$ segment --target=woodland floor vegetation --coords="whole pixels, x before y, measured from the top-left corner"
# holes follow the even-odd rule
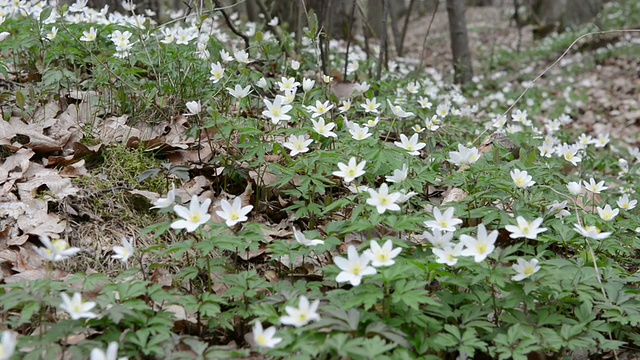
[[[311,13],[301,45],[277,19],[255,25],[230,16],[235,29],[248,37],[250,45],[231,31],[218,11],[196,11],[160,25],[129,3],[127,15],[86,8],[86,1],[55,8],[44,2],[17,1],[0,5],[0,159],[0,359],[225,359],[229,358],[352,359],[525,359],[529,356],[564,358],[634,358],[640,345],[638,177],[640,173],[639,34],[639,5],[632,1],[610,2],[598,21],[599,33],[580,37],[595,30],[591,24],[537,41],[506,35],[503,42],[475,41],[476,75],[468,87],[455,86],[446,59],[428,55],[422,67],[413,60],[410,38],[406,58],[391,60],[376,80],[378,46],[371,44],[368,55],[357,36],[346,58],[346,43],[332,40],[328,74],[321,73],[317,20]],[[471,41],[491,35],[484,19],[470,22]],[[436,21],[433,37],[440,40]]]

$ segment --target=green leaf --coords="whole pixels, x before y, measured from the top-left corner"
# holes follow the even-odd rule
[[[26,99],[24,93],[21,91],[16,91],[15,95],[16,99],[16,103],[21,109],[25,109],[26,101]]]
[[[378,335],[403,347],[409,347],[409,344],[407,340],[407,334],[404,333],[381,322],[373,322],[368,325],[365,331],[365,335],[369,337],[373,334]]]
[[[142,182],[145,180],[152,178],[156,176],[160,173],[160,169],[158,168],[154,168],[156,169],[149,169],[144,171],[138,175],[138,182]]]
[[[362,306],[364,310],[368,310],[377,304],[383,299],[384,295],[382,290],[377,286],[366,286],[370,284],[364,284],[357,287],[352,288],[350,291],[349,298],[341,305],[345,308],[358,308]]]
[[[420,305],[425,304],[436,306],[440,306],[440,303],[436,300],[430,297],[425,287],[427,282],[414,280],[408,281],[404,280],[400,280],[393,285],[394,291],[392,294],[392,303],[402,303],[416,310],[420,309]]]

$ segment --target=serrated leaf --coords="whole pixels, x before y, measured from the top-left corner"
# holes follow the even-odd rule
[[[392,302],[397,303],[401,302],[410,307],[416,310],[420,310],[420,305],[427,304],[434,306],[440,306],[441,304],[434,299],[428,296],[428,292],[425,289],[426,282],[420,282],[412,280],[407,282],[406,280],[400,280],[394,284],[394,291],[392,295]]]
[[[365,335],[370,336],[372,334],[376,334],[403,347],[409,348],[409,344],[407,340],[407,334],[404,333],[381,322],[373,322],[368,325],[365,331]]]

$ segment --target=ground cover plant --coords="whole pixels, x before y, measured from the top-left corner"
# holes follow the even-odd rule
[[[331,43],[330,65],[347,73],[321,73],[316,21],[312,13],[301,45],[274,19],[252,25],[229,14],[233,32],[218,11],[202,9],[160,25],[130,3],[126,15],[88,8],[82,1],[66,6],[16,1],[0,6],[2,90],[0,224],[0,359],[19,358],[119,359],[316,358],[383,359],[442,358],[613,357],[631,354],[640,345],[637,261],[638,237],[637,184],[640,156],[637,134],[621,132],[596,119],[587,127],[575,126],[588,113],[598,116],[582,72],[637,53],[637,34],[624,32],[597,47],[585,36],[584,51],[570,52],[533,87],[531,82],[586,29],[576,29],[532,45],[519,54],[499,48],[469,88],[450,85],[450,74],[397,59],[376,80],[377,57],[353,43],[346,65],[342,42]],[[600,28],[619,29],[638,12],[635,3],[610,3]],[[512,62],[512,73],[494,68]]]

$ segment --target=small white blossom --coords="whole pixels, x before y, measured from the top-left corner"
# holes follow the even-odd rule
[[[596,208],[598,214],[601,219],[605,221],[610,221],[614,219],[619,213],[619,209],[612,209],[610,205],[606,204],[603,209],[601,206]]]
[[[517,224],[516,226],[512,225],[506,225],[505,228],[507,231],[511,232],[510,237],[513,238],[522,238],[522,237],[535,240],[538,234],[548,230],[545,228],[539,228],[543,221],[543,218],[538,218],[530,222],[523,217],[519,215],[516,220]]]
[[[295,136],[297,135],[291,135],[288,141],[282,144],[286,148],[290,149],[290,156],[295,156],[301,153],[305,153],[309,151],[309,146],[313,141],[313,139],[307,139],[305,135]]]
[[[634,199],[635,200],[630,200],[628,194],[624,193],[620,198],[618,198],[617,202],[616,202],[619,208],[626,210],[630,210],[636,207],[638,201]]]
[[[582,226],[578,224],[574,224],[575,229],[574,230],[583,236],[591,239],[600,240],[608,238],[612,233],[610,232],[601,232],[601,230],[594,226],[586,226],[582,227]]]
[[[99,317],[94,313],[89,311],[96,306],[96,302],[83,302],[81,293],[78,292],[74,293],[72,298],[69,297],[67,293],[63,292],[60,295],[63,302],[60,306],[61,309],[69,313],[69,314],[73,320],[84,318],[89,319]]]
[[[460,236],[460,241],[465,247],[461,254],[463,256],[473,256],[476,263],[482,262],[495,248],[495,242],[499,232],[495,230],[488,234],[484,225],[482,223],[478,225],[477,236],[476,238],[464,234]]]
[[[402,168],[401,169],[397,169],[393,171],[393,175],[385,177],[386,181],[392,183],[400,183],[407,179],[408,173],[408,168],[407,164],[403,164]]]
[[[349,258],[337,257],[333,257],[334,264],[342,271],[336,276],[336,282],[340,283],[344,282],[348,282],[353,286],[360,286],[363,276],[372,275],[377,273],[376,269],[370,265],[370,256],[366,253],[359,255],[356,249],[353,245],[349,245],[347,253]]]
[[[375,206],[378,213],[381,214],[387,211],[399,211],[400,207],[397,203],[401,196],[400,192],[394,192],[389,195],[388,185],[384,182],[380,187],[378,191],[374,189],[369,189],[370,198],[366,202],[370,205]]]
[[[260,321],[257,321],[254,325],[252,329],[253,335],[253,340],[257,347],[273,348],[282,341],[282,338],[275,337],[276,332],[276,328],[274,326],[264,329]]]
[[[122,237],[121,242],[122,246],[114,246],[113,249],[115,255],[110,256],[114,259],[119,259],[126,264],[131,256],[135,253],[135,249],[133,246],[133,238],[127,239]]]
[[[448,243],[440,247],[434,247],[432,250],[433,254],[437,256],[436,261],[438,263],[445,264],[450,266],[454,266],[458,262],[458,257],[462,255],[464,244],[460,243],[456,244]],[[453,234],[452,232],[448,234]]]
[[[44,247],[45,248],[35,248],[35,251],[46,260],[54,262],[62,261],[67,259],[81,251],[81,249],[76,247],[70,247],[69,243],[62,239],[58,239],[51,241],[48,237],[44,236],[40,236],[40,240]]]
[[[512,179],[517,188],[526,188],[531,186],[535,184],[535,181],[532,180],[532,176],[529,175],[527,171],[522,171],[518,169],[513,169],[510,173]]]
[[[403,250],[399,247],[393,249],[393,243],[391,240],[387,240],[382,247],[373,239],[370,244],[370,249],[364,251],[368,255],[371,260],[371,266],[376,267],[390,266],[395,264],[394,258]]]
[[[248,220],[247,214],[253,209],[253,205],[242,206],[242,200],[240,197],[236,197],[231,205],[227,200],[222,199],[220,205],[223,210],[216,211],[216,213],[220,218],[224,219],[227,226],[232,227],[239,222],[243,222]]]
[[[196,194],[192,196],[189,208],[179,205],[175,205],[173,208],[177,215],[182,218],[173,222],[170,227],[177,230],[184,229],[188,232],[192,232],[198,228],[199,226],[208,222],[211,216],[208,212],[209,205],[211,204],[211,199],[205,199],[201,205]]]
[[[538,260],[534,258],[529,261],[527,261],[521,258],[517,258],[517,264],[513,264],[512,268],[518,273],[511,278],[514,281],[521,281],[529,277],[540,270],[540,266],[538,264]]]
[[[426,144],[419,142],[419,134],[415,133],[417,134],[413,134],[411,138],[407,138],[407,136],[403,134],[400,134],[400,142],[394,142],[395,145],[407,151],[411,155],[420,155],[419,149],[420,150],[426,146]]]
[[[365,174],[364,168],[366,164],[366,159],[358,163],[355,157],[350,157],[348,164],[338,162],[337,166],[341,170],[333,172],[333,175],[343,178],[345,183],[349,183],[358,177]]]
[[[287,306],[285,308],[287,315],[280,318],[280,322],[284,325],[292,325],[296,327],[300,327],[305,325],[312,321],[317,321],[321,319],[317,311],[320,301],[316,300],[310,303],[306,296],[300,296],[298,308]]]
[[[456,225],[462,224],[462,220],[454,217],[454,208],[452,207],[448,208],[443,214],[440,209],[434,206],[433,211],[434,220],[429,220],[424,222],[425,226],[431,229],[442,231],[446,231],[453,232],[456,230]]]
[[[593,193],[598,194],[602,191],[603,191],[609,188],[603,185],[605,185],[605,181],[604,180],[597,183],[595,181],[593,178],[590,178],[589,182],[583,181],[583,182],[585,189]]]
[[[583,189],[579,182],[570,182],[567,184],[567,188],[572,195],[577,196],[583,193]]]
[[[294,227],[293,228],[294,236],[297,242],[305,246],[312,246],[323,245],[324,241],[323,240],[315,239],[307,239],[305,235]]]

